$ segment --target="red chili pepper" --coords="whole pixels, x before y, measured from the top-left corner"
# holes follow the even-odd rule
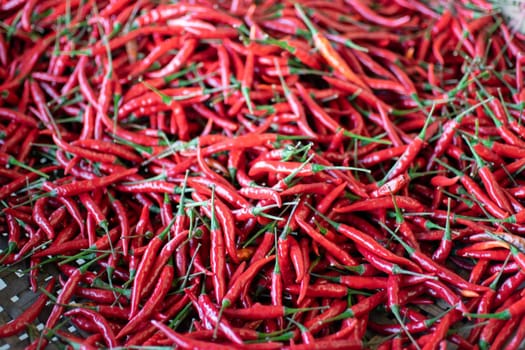
[[[118,173],[90,180],[85,180],[58,186],[53,189],[51,193],[58,196],[64,196],[64,197],[77,195],[84,192],[91,191],[95,189],[108,186],[115,183],[120,180],[137,172],[137,168],[132,168],[125,171]]]
[[[117,347],[117,342],[115,336],[107,320],[102,316],[96,312],[88,309],[75,308],[64,313],[64,316],[69,317],[81,316],[91,321],[97,328],[102,335],[106,343],[110,347]]]
[[[361,255],[363,255],[373,268],[384,272],[388,274],[393,273],[397,274],[400,269],[399,265],[393,263],[379,257],[373,253],[362,247],[357,246],[357,249]]]
[[[177,54],[166,66],[159,70],[148,73],[147,72],[147,76],[151,78],[163,78],[169,75],[174,73],[183,66],[183,65],[192,54],[195,50],[197,46],[197,40],[189,38],[191,39],[184,40],[182,46]]]
[[[347,186],[347,182],[343,182],[343,183],[337,186],[330,191],[325,191],[327,192],[325,197],[321,199],[316,208],[320,213],[325,214],[330,208],[333,202],[344,192],[344,188]]]
[[[289,237],[290,243],[290,259],[294,268],[296,276],[295,283],[299,283],[303,280],[306,273],[306,268],[304,264],[304,260],[301,248],[300,248],[299,244],[293,237]]]
[[[305,135],[315,139],[316,135],[310,127],[307,121],[305,112],[303,107],[295,93],[288,87],[281,73],[280,67],[277,62],[275,62],[279,77],[286,99],[289,104],[291,109],[298,119],[297,124],[304,135]]]
[[[309,29],[313,38],[314,44],[324,58],[332,68],[339,72],[349,81],[357,85],[366,91],[370,91],[367,85],[363,82],[361,78],[357,76],[332,46],[329,41],[320,31],[316,29],[299,4],[295,4],[295,9],[299,16]]]
[[[223,233],[216,218],[215,209],[215,191],[212,191],[212,195],[210,204],[211,208],[210,219],[211,219],[210,228],[211,243],[210,254],[211,265],[213,274],[213,282],[216,300],[222,300],[226,292],[225,271],[225,250]]]
[[[188,184],[192,186],[196,186],[200,185],[211,188],[215,188],[216,194],[224,199],[229,203],[241,208],[250,206],[249,202],[241,195],[237,192],[231,184],[223,182],[224,181],[219,182],[201,177],[188,177]]]
[[[13,258],[17,261],[22,258],[39,244],[43,243],[44,238],[42,229],[38,229],[36,232],[28,227],[24,227],[30,234],[30,239],[22,246],[20,248],[16,255]],[[50,215],[49,222],[52,227],[55,227],[60,221],[64,220],[66,212],[64,208],[59,208]]]
[[[509,339],[517,330],[520,323],[520,319],[518,317],[517,319],[513,319],[506,323],[505,325],[497,335],[491,343],[491,348],[493,349],[504,348],[508,348],[506,345]]]
[[[426,318],[419,320],[413,320],[413,322],[407,323],[405,326],[406,330],[411,333],[416,333],[424,331],[430,329],[434,323],[436,323],[442,316],[437,316],[435,317],[426,319]],[[396,333],[404,331],[399,324],[391,324],[387,325],[371,324],[371,326],[381,332],[390,333]]]
[[[449,187],[454,185],[458,182],[459,178],[460,177],[447,178],[449,177],[443,176],[438,175],[431,178],[431,185],[435,186],[436,187]]]
[[[447,333],[450,328],[450,325],[454,322],[454,318],[457,318],[458,311],[453,310],[442,318],[439,323],[435,328],[435,330],[430,340],[426,344],[423,349],[427,350],[432,349],[437,349],[440,342],[447,337]]]
[[[277,255],[275,259],[275,263],[273,271],[271,275],[271,289],[270,294],[272,305],[280,308],[283,304],[283,276],[281,272],[281,266],[279,260],[280,255]],[[278,317],[277,322],[278,326],[282,328],[283,324],[283,319]],[[280,246],[278,243],[278,247],[282,246],[282,243]],[[280,250],[282,251],[282,247]]]
[[[311,278],[310,271],[312,267],[310,261],[309,250],[310,248],[308,240],[305,238],[300,241],[300,247],[302,252],[303,262],[305,269],[305,274],[303,278],[300,283],[300,289],[299,294],[297,300],[298,305],[301,305],[303,301],[306,297],[307,290],[310,283]]]
[[[295,219],[299,225],[304,231],[307,234],[316,242],[322,246],[332,255],[343,264],[347,266],[357,266],[358,262],[349,255],[349,254],[332,242],[325,237],[315,229],[303,220],[299,218]]]
[[[266,200],[273,200],[278,207],[282,207],[282,201],[280,196],[278,192],[274,190],[268,188],[252,187],[244,187],[239,190],[239,193],[246,197],[253,199]]]
[[[88,61],[87,56],[83,56],[79,61],[78,80],[80,86],[80,90],[86,99],[98,110],[100,107],[97,100],[95,93],[91,87],[88,80],[85,69],[86,69],[86,65]]]
[[[0,260],[1,261],[15,252],[21,245],[21,229],[19,224],[15,217],[15,216],[6,213],[6,218],[8,229],[8,234],[9,236],[7,249],[4,251]]]
[[[400,196],[393,196],[389,198],[385,197],[378,198],[363,200],[365,201],[359,201],[347,206],[334,208],[334,211],[340,213],[345,213],[359,211],[366,211],[380,209],[386,209],[393,208],[396,206],[401,209],[418,212],[424,212],[424,206],[416,200],[410,197]]]
[[[328,175],[338,178],[340,178],[344,181],[346,181],[348,189],[352,192],[358,196],[362,198],[369,198],[363,185],[353,176],[349,176],[344,172],[335,166],[323,157],[319,155],[315,155],[313,159],[317,162],[322,166],[326,168]]]
[[[131,307],[130,314],[130,318],[134,317],[138,311],[138,305],[140,301],[141,292],[146,279],[148,276],[155,261],[155,258],[167,234],[169,233],[174,221],[173,219],[166,227],[161,230],[159,234],[154,237],[148,244],[148,246],[137,269],[136,275],[133,283],[130,301]]]
[[[525,318],[522,317],[521,320],[517,326],[516,331],[516,332],[512,335],[507,335],[507,340],[508,340],[510,336],[510,341],[507,342],[505,346],[508,349],[514,350],[519,349],[523,340],[525,337],[525,330],[522,328],[525,324]]]
[[[471,149],[478,165],[478,172],[480,177],[487,192],[491,198],[499,207],[506,211],[510,213],[513,211],[509,201],[504,193],[502,189],[498,184],[492,172],[488,168],[477,154],[472,146]],[[467,142],[470,147],[470,144],[467,140]]]
[[[506,279],[504,283],[500,286],[494,299],[494,304],[498,306],[509,299],[513,294],[525,280],[525,274],[520,272],[519,272]]]
[[[379,292],[367,298],[363,299],[351,307],[337,314],[336,316],[329,319],[324,323],[328,321],[332,321],[343,320],[352,317],[358,318],[363,315],[369,312],[386,300],[386,296],[385,292]]]
[[[505,320],[491,319],[487,323],[483,328],[478,340],[478,343],[481,348],[488,348],[493,341],[496,336],[501,332],[503,327],[509,322]]]
[[[406,150],[408,146],[404,145],[403,146],[386,148],[386,149],[374,152],[367,155],[358,161],[366,167],[370,167],[389,160],[398,156],[401,156]]]
[[[5,39],[3,35],[1,35],[0,38],[0,61],[5,67],[7,64],[7,45],[5,41]]]
[[[452,239],[450,225],[450,220],[447,219],[445,228],[443,232],[443,236],[440,242],[439,246],[434,252],[432,259],[439,263],[444,263],[450,254],[452,247]],[[450,203],[451,205],[450,198],[447,204],[447,211],[450,212]]]
[[[102,152],[106,152],[122,158],[129,161],[136,162],[141,162],[142,158],[138,156],[133,152],[124,146],[113,143],[100,140],[95,140],[87,137],[84,139],[82,139],[72,142],[71,145],[74,146],[86,147],[92,149]]]
[[[125,208],[121,201],[111,198],[111,205],[117,216],[120,225],[123,253],[124,257],[128,255],[129,248],[130,230],[130,225],[127,213]]]
[[[341,285],[328,283],[323,284],[311,285],[307,287],[306,294],[307,298],[308,297],[342,298],[348,294],[347,288]],[[298,295],[301,291],[300,286],[292,284],[291,285],[287,285],[284,289],[289,293]]]
[[[230,349],[230,345],[225,345],[219,344],[215,342],[206,342],[190,338],[174,331],[170,328],[157,321],[153,320],[152,323],[154,325],[170,338],[174,342],[179,346],[184,348],[203,349],[211,346],[215,349],[220,350],[225,350]]]
[[[409,267],[417,272],[421,272],[421,269],[416,265],[410,261],[404,258],[398,256],[394,254],[382,246],[377,243],[373,238],[367,235],[363,232],[359,230],[349,226],[341,223],[337,223],[326,218],[322,218],[325,220],[331,225],[340,233],[353,241],[358,245],[369,251],[372,251],[380,257],[388,261],[405,266]]]
[[[150,271],[149,278],[145,285],[140,294],[140,298],[145,298],[154,286],[154,283],[158,278],[162,271],[163,266],[170,260],[175,250],[181,248],[181,244],[187,237],[187,231],[181,231],[179,234],[175,235],[172,239],[168,241],[162,249],[156,261],[152,271]]]
[[[405,151],[390,170],[388,172],[383,181],[390,180],[404,173],[413,162],[415,158],[423,147],[425,140],[428,135],[426,135],[428,126],[430,121],[431,121],[431,117],[429,116],[426,121],[421,131],[415,139],[410,143]]]
[[[120,303],[126,304],[127,299],[123,296],[116,296],[113,291],[106,290],[102,289],[77,287],[75,291],[75,295],[97,303],[107,304]]]
[[[76,269],[66,282],[62,288],[61,292],[58,296],[55,304],[49,316],[48,317],[45,325],[47,329],[53,329],[58,321],[63,311],[65,306],[73,295],[77,286],[80,281],[82,277],[82,273],[80,269]]]
[[[216,125],[227,130],[229,130],[234,131],[238,129],[238,125],[237,124],[218,115],[214,113],[205,107],[199,104],[193,104],[192,106],[195,111],[196,111],[202,116],[208,119],[213,121]]]
[[[274,245],[275,244],[274,239],[275,237],[273,232],[271,231],[266,231],[263,236],[263,237],[262,241],[258,244],[256,251],[254,252],[250,261],[252,265],[256,262],[262,259],[268,254],[270,250]]]
[[[34,302],[33,304],[22,313],[15,319],[8,322],[0,326],[0,337],[4,338],[7,337],[13,336],[23,331],[30,324],[35,320],[42,311],[48,299],[48,294],[52,292],[54,288],[56,279],[52,278],[49,282],[45,288],[46,293],[42,293]]]
[[[202,155],[205,156],[228,150],[236,149],[249,148],[270,143],[274,143],[287,140],[302,139],[307,139],[309,137],[289,135],[291,136],[268,133],[262,133],[264,134],[259,134],[257,139],[250,135],[244,135],[231,139],[215,140],[211,138],[205,143],[202,136],[199,140],[200,147],[208,145],[208,147],[202,149]]]
[[[89,248],[89,241],[86,239],[77,239],[75,240],[61,243],[60,245],[53,246],[41,251],[35,253],[32,257],[39,258],[47,256],[52,256],[62,254],[79,252],[81,250]]]
[[[156,327],[151,325],[142,330],[137,332],[132,336],[129,337],[126,344],[141,344],[148,339],[155,333]],[[165,316],[169,318],[174,317],[188,304],[189,299],[185,294],[180,300],[172,304],[168,309],[164,311]]]
[[[395,194],[407,186],[411,179],[409,175],[405,173],[391,179],[383,184],[378,188],[371,192],[370,195],[373,198],[392,195]]]
[[[157,180],[153,180],[149,181],[136,183],[128,183],[117,185],[116,188],[119,191],[124,192],[135,193],[133,194],[142,193],[157,193],[174,194],[178,193],[178,187],[176,184],[165,181]],[[115,176],[119,175],[118,173],[110,176]]]
[[[242,340],[232,327],[228,321],[220,318],[219,312],[206,294],[201,294],[198,299],[198,301],[202,308],[204,312],[205,316],[214,327],[223,332],[226,337],[233,342],[237,344],[243,344]]]
[[[465,188],[468,192],[473,194],[484,206],[492,215],[499,219],[503,219],[508,217],[508,214],[504,210],[499,208],[482,190],[474,181],[474,180],[467,175],[454,169],[448,165],[442,162],[438,162],[442,165],[449,170],[454,171],[455,175],[459,177],[461,182]]]
[[[467,316],[477,318],[485,318],[501,320],[506,320],[513,319],[517,317],[522,316],[525,311],[525,300],[519,300],[514,302],[503,310],[496,313],[492,313],[476,314],[468,313]]]
[[[234,284],[229,288],[221,302],[221,308],[224,309],[228,308],[236,302],[239,297],[242,290],[247,284],[251,282],[260,269],[266,265],[269,262],[275,259],[274,255],[258,260],[254,262],[242,273]]]
[[[454,307],[464,312],[468,312],[466,308],[463,304],[460,297],[451,290],[445,285],[438,281],[430,280],[426,280],[423,282],[429,289],[429,293],[433,295],[437,295],[448,303],[452,307]]]
[[[499,101],[497,99],[493,99],[488,103],[496,110],[494,111],[486,105],[483,106],[486,113],[491,117],[494,122],[497,131],[501,138],[510,145],[519,147],[523,148],[525,146],[525,142],[523,141],[516,135],[510,130],[507,127],[508,122],[504,116],[505,114],[503,108],[499,105]]]
[[[170,50],[175,49],[179,47],[181,43],[181,39],[178,35],[168,39],[164,41],[149,53],[147,57],[140,61],[138,65],[129,73],[129,76],[132,77],[140,74],[144,71],[148,69],[154,62],[164,54]]]
[[[49,239],[53,239],[55,236],[55,232],[53,227],[47,218],[47,216],[45,213],[44,208],[48,202],[48,198],[44,197],[38,199],[35,203],[33,214],[33,218],[35,222],[44,232]]]
[[[89,215],[86,223],[89,242],[91,246],[95,242],[96,236],[94,229],[90,230],[90,218],[93,218],[96,222],[97,225],[106,230],[107,230],[108,226],[108,222],[105,215],[95,201],[86,193],[81,193],[79,196],[81,202],[88,212]]]
[[[306,164],[298,162],[267,161],[259,161],[251,166],[248,175],[255,177],[268,172],[277,173],[282,173],[287,175],[302,176],[312,176],[320,172],[329,170],[332,168],[337,169],[337,167],[332,167],[319,164],[312,164],[310,163]]]
[[[37,128],[38,126],[37,121],[30,117],[20,112],[6,108],[2,107],[0,107],[0,118],[10,120],[33,128]]]
[[[164,267],[155,287],[154,291],[141,310],[135,315],[130,314],[132,318],[129,321],[119,332],[116,336],[117,339],[121,338],[134,330],[137,326],[148,318],[156,309],[160,305],[167,294],[172,284],[174,276],[174,268],[172,264],[168,263]]]

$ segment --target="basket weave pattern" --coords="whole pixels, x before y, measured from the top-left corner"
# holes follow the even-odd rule
[[[3,266],[0,270],[0,324],[4,324],[18,317],[21,313],[30,308],[38,297],[41,292],[33,293],[31,290],[27,273],[28,264],[23,262],[9,267]],[[35,322],[29,325],[24,332],[11,337],[0,339],[0,350],[15,349],[22,349],[29,345],[36,335],[44,329],[44,324],[52,308],[52,304],[48,301],[46,306]],[[39,275],[39,286],[44,286],[46,281],[51,277],[52,272],[44,269]],[[0,249],[5,249],[7,239],[4,237],[0,237]],[[51,344],[47,349],[55,349],[56,347]]]

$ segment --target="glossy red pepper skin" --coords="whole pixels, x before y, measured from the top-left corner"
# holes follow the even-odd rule
[[[135,174],[138,170],[132,168],[120,173],[110,175],[96,179],[90,180],[86,180],[69,184],[58,186],[53,189],[53,194],[64,197],[77,195],[83,192],[91,191],[98,188],[108,186],[114,183],[119,180],[131,175]]]
[[[117,342],[113,331],[105,318],[99,314],[94,311],[87,309],[81,309],[73,309],[65,313],[64,315],[69,317],[72,316],[81,316],[86,318],[92,322],[101,333],[108,347],[113,347],[117,346]]]
[[[340,248],[337,245],[326,238],[311,226],[303,220],[297,217],[297,221],[299,225],[304,231],[308,235],[322,246],[331,254],[343,264],[349,266],[354,266],[358,265],[357,261],[350,256],[350,255]]]
[[[117,339],[129,334],[133,330],[159,307],[169,290],[172,284],[174,276],[174,267],[170,264],[164,265],[164,267],[158,281],[152,294],[141,310],[131,318],[124,328],[122,328],[116,336]]]
[[[142,291],[146,282],[148,275],[151,271],[155,262],[157,253],[161,248],[162,243],[171,228],[171,224],[163,228],[149,243],[137,269],[135,277],[133,281],[131,296],[131,305],[130,318],[137,314]]]
[[[168,327],[161,323],[157,321],[152,321],[153,324],[163,332],[174,342],[178,345],[182,347],[191,348],[206,348],[212,346],[219,350],[225,350],[231,347],[228,345],[223,345],[215,343],[202,341],[193,339],[184,335],[176,333]]]

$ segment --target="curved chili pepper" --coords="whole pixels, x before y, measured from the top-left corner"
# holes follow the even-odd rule
[[[312,35],[315,47],[317,48],[323,57],[333,68],[341,73],[346,79],[367,91],[369,91],[368,87],[350,68],[347,64],[332,46],[328,40],[320,31],[315,28],[313,24],[304,12],[301,6],[298,3],[294,5],[299,16],[307,26]]]
[[[44,208],[48,202],[48,198],[45,197],[38,199],[35,203],[33,214],[33,219],[37,224],[44,232],[49,239],[53,239],[55,236],[55,232],[53,227],[47,218],[47,216],[44,211]]]
[[[225,257],[224,236],[216,217],[215,210],[215,203],[214,192],[213,190],[210,204],[211,208],[210,219],[211,217],[210,231],[211,241],[210,258],[212,262],[213,280],[216,300],[222,300],[226,292],[225,273]]]
[[[517,324],[516,332],[512,335],[510,335],[510,341],[506,343],[506,348],[514,350],[518,349],[521,344],[521,343],[525,337],[525,331],[522,327],[525,323],[525,318],[522,317],[522,318],[518,325]],[[507,339],[509,339],[509,335],[507,335]]]
[[[125,147],[117,144],[104,141],[87,138],[78,140],[71,143],[73,146],[77,146],[90,148],[102,152],[107,152],[115,155],[129,161],[136,162],[141,162],[142,158],[138,156],[133,152]]]
[[[352,258],[349,254],[339,247],[334,243],[329,240],[307,223],[300,218],[295,218],[300,227],[313,239],[322,246],[332,255],[343,264],[349,266],[357,266],[358,264],[356,260]]]
[[[62,288],[62,290],[58,297],[54,306],[45,324],[47,329],[53,329],[60,317],[66,305],[74,293],[76,288],[82,277],[82,273],[80,269],[76,269],[66,282]]]
[[[248,187],[244,187],[239,190],[239,193],[242,195],[252,199],[269,200],[273,200],[278,207],[282,207],[282,201],[278,192],[274,190],[268,188]]]
[[[45,288],[46,293],[42,293],[31,306],[27,309],[15,319],[8,322],[0,326],[0,337],[4,338],[12,336],[18,334],[26,328],[28,324],[32,323],[38,316],[42,311],[49,297],[47,293],[51,293],[54,288],[56,279],[52,278],[49,282]]]
[[[106,343],[110,347],[116,347],[117,345],[116,339],[112,329],[105,318],[99,314],[94,311],[88,309],[84,309],[77,308],[68,311],[63,315],[67,317],[74,316],[81,316],[86,318],[92,322],[98,329],[102,335]]]
[[[375,198],[395,194],[408,185],[411,179],[409,175],[405,173],[391,179],[383,184],[378,188],[374,190],[370,193],[370,197]]]
[[[130,226],[128,216],[126,212],[126,208],[124,206],[121,201],[112,198],[111,205],[116,214],[119,221],[120,225],[123,253],[124,257],[128,255],[129,246],[130,232]]]
[[[131,296],[131,303],[130,318],[135,316],[138,311],[138,306],[140,299],[142,289],[146,279],[155,261],[155,257],[158,252],[166,236],[170,231],[172,225],[175,220],[174,218],[163,230],[150,241],[137,269],[135,278],[133,281]]]
[[[6,108],[2,107],[0,107],[0,117],[4,119],[12,120],[12,121],[31,127],[36,128],[38,127],[38,123],[32,118],[20,112]]]
[[[357,211],[365,211],[378,209],[393,208],[396,206],[402,209],[419,212],[424,212],[424,206],[416,200],[410,197],[400,196],[393,196],[390,198],[385,197],[363,200],[365,201],[359,201],[347,206],[334,208],[334,212],[345,213]]]
[[[133,316],[130,312],[131,318],[124,328],[121,329],[116,336],[117,339],[122,337],[128,334],[142,322],[146,320],[155,310],[163,300],[172,284],[174,275],[174,266],[170,263],[163,267],[163,269],[159,279],[151,296],[138,313]]]
[[[387,149],[377,151],[369,154],[365,156],[358,161],[365,166],[370,167],[375,165],[386,161],[401,155],[405,152],[408,146],[403,144],[402,146],[386,148]]]
[[[217,329],[222,331],[228,339],[235,343],[239,344],[243,344],[242,339],[236,333],[227,320],[220,318],[219,312],[212,303],[208,296],[205,294],[201,294],[198,299],[198,301],[202,308],[204,312],[205,316],[212,324],[216,325]]]
[[[167,76],[176,72],[185,62],[193,53],[197,46],[197,40],[190,38],[183,42],[182,46],[176,56],[163,68],[157,71],[147,73],[147,76],[153,78],[163,78]]]
[[[178,345],[182,347],[189,348],[206,348],[212,346],[219,350],[225,350],[230,349],[230,345],[225,345],[197,340],[191,338],[175,332],[175,331],[159,322],[154,320],[152,323],[154,325],[158,328],[165,334],[174,342]]]
[[[426,138],[429,135],[426,135],[428,126],[430,121],[431,121],[431,117],[429,116],[426,121],[421,131],[415,139],[409,144],[407,148],[391,169],[390,169],[382,182],[384,182],[400,175],[406,171],[408,167],[413,161],[422,148]]]
[[[138,169],[132,168],[122,172],[117,173],[103,177],[90,180],[86,180],[68,184],[58,186],[53,189],[51,193],[58,196],[64,196],[64,197],[77,195],[83,192],[91,191],[91,190],[110,185],[128,176],[136,173]]]
[[[274,255],[258,260],[253,263],[242,273],[234,284],[229,288],[221,302],[221,308],[224,309],[229,307],[234,304],[240,295],[242,289],[252,280],[262,267],[263,267],[269,262],[275,259]]]

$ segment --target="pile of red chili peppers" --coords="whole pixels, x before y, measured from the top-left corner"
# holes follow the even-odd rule
[[[233,1],[5,0],[0,2],[0,226],[5,249],[0,253],[0,272],[5,275],[22,265],[36,297],[33,306],[0,328],[0,338],[29,332],[31,348],[43,348],[51,342],[74,348],[157,346],[199,349],[448,349],[519,349],[525,337],[525,178],[525,91],[524,86],[525,36],[508,27],[497,6],[483,0],[440,1],[378,0]],[[49,308],[42,331],[34,327],[47,303]],[[51,267],[58,273],[45,281],[40,277]]]

